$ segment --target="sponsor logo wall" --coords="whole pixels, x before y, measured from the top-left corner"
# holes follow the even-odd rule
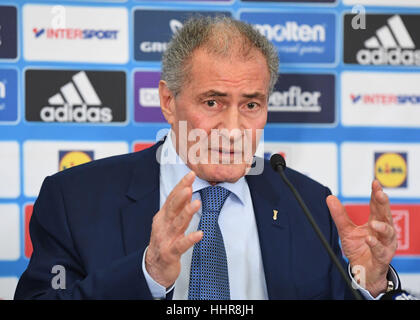
[[[398,271],[404,286],[415,294],[420,294],[420,239],[416,232],[420,227],[420,0],[311,0],[195,0],[153,1],[133,0],[52,2],[23,0],[18,2],[7,1],[0,5],[0,299],[11,299],[19,277],[26,267],[33,251],[28,227],[34,203],[45,176],[104,157],[142,150],[152,145],[162,130],[168,128],[159,106],[158,85],[161,69],[160,61],[170,39],[182,26],[186,18],[198,13],[205,15],[227,15],[250,23],[277,47],[280,61],[279,79],[269,100],[267,125],[263,135],[265,144],[258,149],[258,155],[268,158],[274,153],[281,153],[289,166],[329,187],[343,201],[354,223],[364,223],[368,216],[371,181],[377,178],[391,199],[393,215],[398,234],[399,248],[392,264]]]

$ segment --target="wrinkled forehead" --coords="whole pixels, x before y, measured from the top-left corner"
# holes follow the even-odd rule
[[[220,50],[213,50],[211,46],[212,42],[208,42],[205,46],[200,47],[194,50],[192,54],[186,62],[183,71],[183,82],[182,87],[188,86],[193,81],[197,81],[196,76],[206,70],[209,78],[216,74],[228,74],[234,70],[256,76],[266,79],[266,88],[268,93],[270,82],[270,74],[267,61],[265,57],[258,49],[250,47],[244,51],[244,48],[237,46],[231,46],[231,50],[224,52]]]

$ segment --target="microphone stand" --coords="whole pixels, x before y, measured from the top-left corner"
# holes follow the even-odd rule
[[[351,282],[349,278],[337,257],[328,242],[325,238],[320,229],[300,195],[285,175],[283,170],[285,165],[284,160],[282,156],[283,164],[279,163],[275,165],[272,164],[274,169],[278,172],[282,179],[286,184],[292,192],[302,209],[311,225],[331,259],[341,275],[347,286],[348,286],[356,300],[363,300],[363,299],[358,291],[354,290]]]

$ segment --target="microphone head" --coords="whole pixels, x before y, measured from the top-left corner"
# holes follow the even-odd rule
[[[400,289],[398,290],[393,290],[389,292],[384,294],[380,299],[381,300],[420,300],[420,299],[414,296],[406,291]]]
[[[282,155],[275,153],[277,154],[273,154],[270,159],[270,163],[272,167],[276,172],[280,166],[283,171],[286,167],[286,163],[284,158]]]

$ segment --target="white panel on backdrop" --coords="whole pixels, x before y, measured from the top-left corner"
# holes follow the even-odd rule
[[[405,144],[367,143],[342,143],[341,152],[342,165],[341,169],[342,179],[342,192],[344,196],[351,197],[370,197],[371,187],[372,180],[376,177],[383,186],[386,193],[391,197],[420,197],[420,168],[418,164],[420,163],[420,144]]]
[[[0,260],[17,260],[20,256],[20,241],[19,206],[15,204],[0,204]]]
[[[18,278],[14,277],[0,277],[0,300],[13,300],[14,295],[18,281]]]
[[[15,198],[19,196],[20,192],[20,163],[19,146],[17,142],[9,141],[11,142],[0,142],[0,198]]]
[[[34,5],[24,5],[23,13],[24,56],[26,60],[83,62],[98,63],[126,63],[128,59],[128,13],[126,8],[112,7],[89,7]]]
[[[281,153],[285,158],[287,166],[302,173],[328,187],[334,194],[338,194],[337,170],[337,148],[336,144],[330,143],[286,143],[281,142],[277,143],[265,142],[264,147],[266,157],[268,157],[272,154],[277,153]]]
[[[399,275],[403,289],[416,296],[420,298],[420,273],[400,273]]]
[[[347,5],[358,5],[377,6],[401,6],[416,7],[420,7],[420,0],[343,0],[343,3]]]
[[[360,125],[365,126],[393,126],[416,127],[420,127],[420,73],[400,73],[378,72],[373,73],[361,72],[343,72],[341,79],[342,93],[341,97],[342,101],[342,121],[343,125],[354,126]]]
[[[71,141],[26,141],[23,148],[24,158],[24,162],[25,188],[24,192],[27,197],[37,197],[42,183],[45,177],[71,166],[83,163],[88,161],[95,160],[115,155],[128,153],[128,144],[125,142],[89,142],[85,141],[81,142]]]

